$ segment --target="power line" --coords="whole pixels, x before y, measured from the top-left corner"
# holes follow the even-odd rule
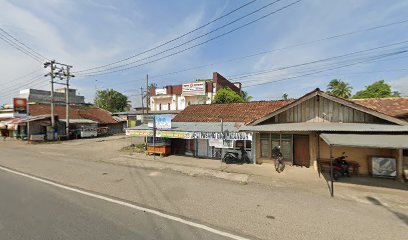
[[[302,1],[303,0],[298,0],[296,1],[291,3],[274,11],[260,17],[245,24],[235,28],[222,34],[216,36],[198,44],[189,47],[184,49],[159,58],[151,61],[136,65],[124,68],[111,71],[103,70],[102,70],[91,72],[80,76],[88,76],[103,75],[112,73],[117,72],[119,72],[138,67],[159,61],[186,51],[197,47],[217,39],[224,36],[232,33],[240,29],[257,22],[261,20],[285,9],[289,7]],[[148,57],[144,59],[148,59],[150,57]],[[124,66],[128,65],[130,64],[126,64]]]
[[[28,51],[24,49],[7,38],[1,32],[0,34],[0,39],[1,39],[12,47],[23,53],[36,61],[40,63],[42,63],[41,59],[40,59],[35,55],[34,55]]]
[[[364,60],[357,62],[334,67],[328,69],[320,70],[305,74],[301,75],[294,76],[276,80],[259,82],[251,85],[245,86],[242,88],[247,88],[262,85],[264,85],[277,82],[284,81],[297,78],[302,77],[313,75],[319,73],[333,70],[355,65],[359,64],[376,60],[390,56],[399,54],[407,52],[408,51],[398,51],[400,52],[395,52],[395,53],[382,56],[380,56],[374,59]]]
[[[271,72],[283,70],[296,67],[308,65],[316,63],[323,62],[340,58],[347,56],[355,55],[355,54],[367,52],[384,48],[392,46],[400,45],[406,43],[408,43],[408,39],[404,41],[398,42],[396,43],[388,44],[373,48],[357,51],[341,55],[339,55],[332,57],[322,59],[294,65],[276,68],[263,70],[259,71],[242,73],[240,74],[231,75],[228,77],[240,76],[235,78],[230,78],[233,79],[238,79],[249,76],[258,75]]]
[[[1,94],[2,97],[7,97],[11,96],[15,94],[15,91],[17,91],[27,86],[34,86],[36,84],[43,83],[44,77],[42,74],[40,77],[34,78],[30,81],[24,84],[12,89],[8,89],[6,94]]]
[[[112,67],[97,71],[95,71],[92,73],[107,71],[120,68],[131,65],[135,63],[143,61],[154,57],[165,53],[178,48],[194,41],[200,39],[213,33],[237,22],[258,12],[282,0],[277,0],[273,2],[272,2],[257,9],[251,12],[232,21],[228,23],[214,29],[208,32],[198,36],[194,38],[177,45],[159,52],[157,53],[144,58],[139,59],[128,63],[117,66]]]
[[[6,83],[3,86],[2,84],[2,89],[15,85],[17,85],[15,84],[21,81],[19,80],[26,80],[24,79],[34,74],[35,73],[37,73],[42,72],[42,68],[41,70],[36,69],[38,70],[36,70],[21,76],[14,78],[10,80]]]
[[[309,68],[294,72],[292,73],[296,74],[308,72],[312,69],[314,71],[323,70],[341,64],[346,64],[352,62],[363,60],[368,60],[373,59],[374,63],[377,57],[382,56],[388,57],[388,54],[394,55],[396,53],[402,54],[407,52],[407,50],[402,50],[400,51],[395,51],[381,54],[373,55],[375,56],[362,57],[351,59],[346,59],[339,62],[329,63],[331,64],[320,65],[314,68],[310,68]],[[245,78],[240,80],[241,83],[245,83],[250,82],[256,80],[262,80],[269,79],[272,77],[270,76],[258,76],[252,77],[254,76],[249,76]],[[408,57],[408,56],[403,56],[405,57],[393,58],[387,58],[388,61],[391,60],[399,59]],[[272,75],[275,76],[277,75]]]
[[[2,28],[0,26],[0,31],[4,32],[5,34],[11,38],[16,42],[23,46],[27,49],[32,53],[41,59],[42,58],[44,60],[49,60],[37,51],[34,50],[22,42],[20,41],[9,33]]]
[[[245,4],[244,4],[237,8],[221,16],[216,18],[209,22],[179,36],[161,44],[155,47],[151,48],[147,50],[134,55],[112,63],[107,64],[97,67],[90,68],[77,71],[77,73],[83,72],[86,71],[98,69],[102,68],[122,62],[123,62],[146,53],[155,50],[159,48],[175,41],[184,37],[201,29],[221,19],[226,17],[239,10],[257,1],[258,0],[253,0],[249,2]]]
[[[226,60],[222,61],[215,62],[207,64],[195,66],[175,71],[157,75],[151,76],[156,79],[159,77],[165,76],[172,75],[188,71],[202,68],[216,65],[221,63],[225,63],[237,61],[257,56],[261,55],[268,54],[279,51],[315,43],[317,42],[339,38],[351,35],[375,30],[388,27],[395,25],[406,23],[408,22],[408,19],[400,21],[393,22],[381,25],[365,28],[344,33],[335,35],[329,36],[322,38],[309,41],[286,46],[281,48],[271,49],[273,50],[264,51],[252,54]],[[124,82],[119,83],[124,84],[129,81]],[[120,84],[115,84],[118,85]]]

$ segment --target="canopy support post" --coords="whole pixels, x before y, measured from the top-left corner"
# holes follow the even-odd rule
[[[330,177],[331,185],[330,189],[331,197],[334,197],[334,190],[333,175],[333,162],[332,149],[332,145],[329,145],[330,153]]]

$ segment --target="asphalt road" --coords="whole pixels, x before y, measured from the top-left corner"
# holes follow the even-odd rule
[[[0,239],[15,240],[28,239],[32,240],[61,239],[84,239],[88,240],[119,239],[230,239],[213,233],[154,215],[102,200],[53,186],[0,170]]]
[[[120,160],[133,161],[128,158],[122,158],[118,151],[127,141],[103,139],[64,142],[60,144],[46,144],[34,145],[17,142],[0,142],[0,165],[15,170],[107,196],[121,199],[187,219],[253,239],[286,239],[290,240],[321,239],[405,239],[408,234],[408,209],[406,204],[390,205],[385,200],[392,195],[367,192],[356,199],[345,200],[340,198],[332,198],[326,193],[320,194],[313,190],[315,185],[308,185],[301,188],[272,179],[269,185],[251,183],[243,184],[219,179],[182,174],[169,170],[130,167],[114,163]],[[0,169],[0,227],[0,239],[65,239],[99,239],[147,239],[189,239],[221,239],[217,235],[141,212],[60,189],[24,178],[4,173]],[[399,190],[401,197],[408,196],[407,191]]]

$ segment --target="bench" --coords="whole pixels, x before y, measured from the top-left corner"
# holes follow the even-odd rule
[[[318,166],[318,170],[321,172],[325,171],[330,172],[330,159],[319,159],[317,160]],[[359,169],[360,165],[358,162],[354,161],[346,160],[349,166],[349,170],[350,174],[358,176],[359,174]],[[334,164],[334,160],[333,158],[333,162]]]

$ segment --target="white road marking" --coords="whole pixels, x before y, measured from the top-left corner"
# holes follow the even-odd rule
[[[167,219],[182,223],[191,226],[208,231],[209,232],[222,236],[237,240],[250,240],[247,238],[243,237],[226,232],[218,230],[208,226],[190,221],[154,210],[129,203],[104,196],[82,190],[67,186],[47,180],[37,177],[24,173],[13,170],[0,166],[0,169],[14,174],[22,176],[44,183],[57,187],[67,190],[82,194],[88,196],[103,200],[124,206],[141,211],[150,213],[161,217]]]

